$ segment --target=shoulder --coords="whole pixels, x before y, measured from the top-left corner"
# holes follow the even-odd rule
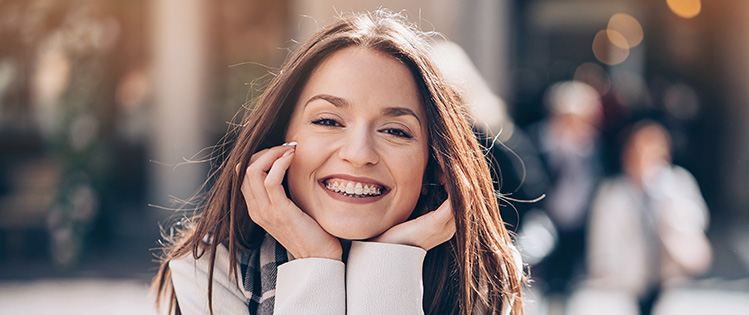
[[[208,291],[211,268],[212,252],[206,251],[196,258],[193,253],[171,260],[169,266],[171,273],[172,282],[182,314],[199,314],[203,312],[208,312]],[[212,280],[213,304],[214,313],[221,310],[232,311],[247,311],[247,295],[239,277],[231,272],[232,264],[236,267],[238,272],[237,260],[230,257],[228,249],[220,244],[216,249]]]
[[[697,184],[697,180],[695,178],[693,174],[686,169],[682,167],[677,165],[673,165],[671,169],[672,172],[675,178],[677,183],[682,183],[687,182],[687,183],[696,185]]]
[[[603,179],[599,184],[597,188],[596,195],[599,200],[609,198],[613,195],[621,193],[626,185],[626,179],[622,176],[614,176]]]
[[[192,252],[184,256],[173,259],[169,262],[169,266],[173,273],[190,272],[199,272],[207,274],[210,270],[211,261],[213,256],[211,252],[207,250],[198,253],[199,257],[195,257]],[[230,259],[228,249],[223,245],[218,245],[216,251],[214,269],[214,276],[222,274],[227,274],[228,276],[232,264],[236,264],[236,259]]]
[[[593,201],[590,220],[600,224],[601,220],[620,220],[622,216],[629,218],[632,213],[632,207],[637,207],[641,199],[629,179],[622,175],[619,175],[603,180],[599,185]],[[595,227],[596,223],[591,223],[591,228],[598,229],[601,227]]]

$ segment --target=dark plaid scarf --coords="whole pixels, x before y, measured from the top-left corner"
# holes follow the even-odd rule
[[[277,272],[277,267],[285,262],[289,261],[289,256],[285,248],[278,243],[274,238],[266,234],[261,246],[255,250],[244,252],[238,257],[243,281],[243,286],[248,296],[249,301],[248,306],[250,315],[273,315],[275,295]]]

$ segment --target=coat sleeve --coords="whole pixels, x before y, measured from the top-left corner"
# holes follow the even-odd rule
[[[210,256],[207,252],[201,258],[196,260],[191,254],[181,258],[170,261],[169,265],[171,272],[172,281],[181,313],[186,315],[209,314],[208,301],[208,274],[210,265],[209,260]],[[238,283],[229,271],[230,265],[235,260],[230,260],[228,250],[222,246],[218,246],[214,268],[212,305],[214,314],[249,314],[246,296]]]
[[[346,282],[347,314],[351,315],[370,314],[423,314],[422,301],[423,297],[422,274],[423,263],[426,251],[418,247],[374,242],[352,242],[346,266]]]
[[[662,260],[663,273],[666,278],[698,275],[707,271],[712,262],[712,247],[705,233],[709,220],[708,210],[695,179],[687,170],[677,166],[673,168],[669,174],[671,178],[662,185],[663,197],[659,204],[659,232],[667,259]]]
[[[342,315],[346,314],[345,267],[342,261],[320,258],[306,258],[294,260],[283,264],[278,267],[275,299],[274,314],[321,314]]]

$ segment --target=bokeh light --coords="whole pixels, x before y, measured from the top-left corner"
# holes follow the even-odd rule
[[[639,22],[631,15],[623,13],[617,13],[610,18],[607,29],[609,32],[614,31],[622,35],[626,39],[627,47],[625,48],[632,48],[637,46],[643,41],[643,30]],[[616,45],[620,44],[620,42],[612,42]]]
[[[629,55],[629,50],[626,38],[619,32],[612,30],[601,30],[595,35],[592,46],[593,52],[596,58],[601,62],[608,65],[615,65],[621,63],[626,60]]]
[[[583,82],[590,85],[595,88],[600,95],[604,95],[607,94],[611,87],[611,82],[607,71],[601,66],[595,63],[586,62],[577,67],[574,76],[574,80],[577,81]]]
[[[694,17],[698,15],[701,11],[702,7],[701,0],[667,0],[667,3],[672,12],[679,16],[683,18],[689,19]]]

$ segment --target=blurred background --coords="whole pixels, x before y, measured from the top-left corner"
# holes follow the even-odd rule
[[[153,249],[158,247],[160,224],[166,224],[180,201],[191,197],[205,180],[211,164],[204,161],[227,130],[236,112],[257,94],[296,44],[343,12],[388,8],[394,11],[406,10],[409,19],[425,30],[440,32],[464,51],[493,97],[489,109],[501,123],[481,131],[507,144],[495,153],[505,179],[499,191],[525,201],[547,193],[546,200],[502,209],[535,278],[527,295],[529,314],[638,314],[631,297],[615,294],[595,281],[587,248],[596,201],[601,199],[599,184],[630,174],[622,163],[631,124],[644,119],[657,122],[668,134],[663,161],[681,166],[699,186],[694,204],[703,209],[699,235],[706,235],[712,258],[696,272],[659,282],[662,289],[655,307],[655,314],[744,314],[749,304],[749,84],[749,2],[742,0],[522,0],[412,1],[234,0],[205,1],[155,0],[0,0],[0,314],[37,314],[51,312],[66,314],[155,314],[147,287],[157,268]],[[569,126],[585,132],[572,133],[569,153],[590,152],[579,162],[554,157],[555,142],[544,138],[549,126]],[[590,106],[558,105],[555,84],[572,80],[586,84],[594,99]],[[579,202],[580,214],[559,219],[552,207]],[[560,286],[555,267],[558,258],[569,266]],[[565,240],[568,227],[584,232],[572,244]],[[648,234],[624,223],[619,233]],[[594,139],[589,147],[574,139]],[[579,169],[566,180],[564,170]],[[624,305],[605,311],[605,305]]]

